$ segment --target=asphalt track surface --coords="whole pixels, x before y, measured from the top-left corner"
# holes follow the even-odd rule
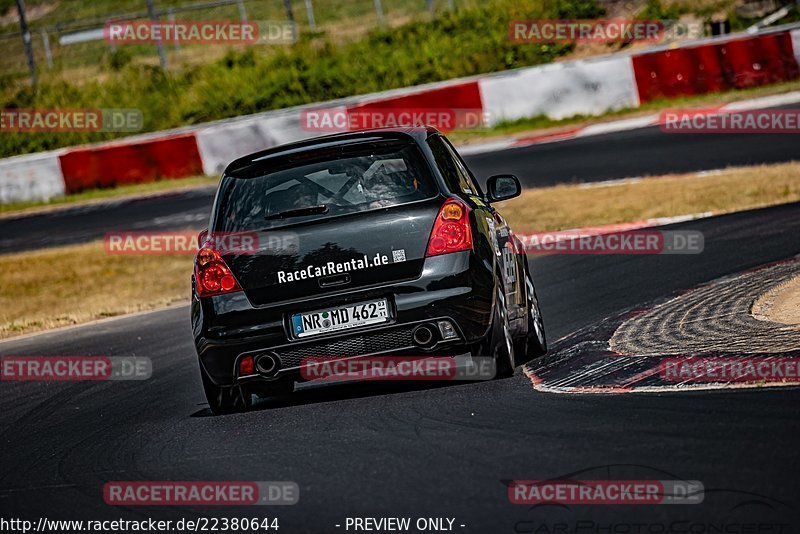
[[[473,171],[482,181],[493,174],[512,173],[518,176],[525,187],[540,187],[564,183],[587,182],[679,172],[688,172],[719,169],[729,166],[739,166],[800,160],[800,142],[795,134],[678,134],[662,132],[657,126],[640,129],[473,155],[465,158]],[[103,238],[106,232],[199,229],[206,224],[214,192],[212,187],[204,189],[134,200],[119,201],[9,219],[0,219],[0,253],[5,253],[84,242]]]
[[[630,394],[552,394],[535,391],[520,370],[510,379],[442,386],[401,384],[330,387],[285,398],[263,400],[249,413],[210,418],[203,396],[189,326],[187,306],[1,343],[0,355],[80,355],[149,356],[155,365],[152,379],[144,382],[0,383],[0,508],[2,517],[65,519],[220,517],[279,517],[281,532],[343,532],[346,517],[455,517],[454,531],[488,533],[517,532],[800,532],[800,449],[800,388]],[[612,315],[680,290],[800,253],[800,203],[682,223],[671,228],[701,230],[705,235],[705,251],[700,255],[550,256],[533,259],[531,263],[551,341]],[[102,484],[123,480],[292,480],[300,485],[300,501],[296,506],[237,508],[159,507],[111,507],[103,504]],[[702,481],[706,494],[701,504],[625,506],[583,505],[533,507],[509,504],[504,481],[569,476],[579,479],[682,479]]]

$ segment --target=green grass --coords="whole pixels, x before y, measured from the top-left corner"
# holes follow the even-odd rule
[[[575,19],[601,17],[605,12],[598,0],[455,0],[457,11],[445,11],[446,0],[436,0],[439,10],[434,18],[426,13],[397,0],[383,0],[387,13],[407,13],[414,18],[398,27],[366,30],[373,25],[358,17],[371,16],[371,0],[349,0],[337,3],[319,0],[314,3],[321,26],[325,20],[338,21],[345,31],[361,37],[346,40],[324,30],[312,36],[306,32],[298,43],[289,47],[254,46],[247,49],[199,49],[198,65],[168,72],[160,70],[151,49],[148,63],[141,61],[150,45],[112,50],[107,47],[91,50],[93,67],[75,71],[71,77],[44,76],[36,89],[20,84],[18,77],[0,68],[0,108],[137,108],[144,114],[144,132],[160,130],[343,97],[552,62],[573,52],[572,44],[511,43],[507,35],[508,21],[522,19]],[[79,144],[105,141],[126,135],[106,132],[6,133],[0,137],[0,158]],[[676,1],[667,3],[651,0],[630,5],[643,16],[676,16],[680,13],[723,9],[729,0]],[[453,136],[461,140],[592,121],[596,118],[579,116],[557,121],[538,116],[500,125],[490,131],[458,132]],[[143,0],[69,0],[69,11],[75,18],[140,9]],[[247,6],[258,5],[265,18],[281,18],[282,0],[247,0]],[[650,103],[638,110],[623,110],[610,115],[618,116],[685,104],[680,100]],[[67,2],[63,1],[35,24],[64,19]],[[295,13],[299,22],[305,21],[304,3],[294,0]],[[726,94],[692,99],[693,104],[727,98]],[[188,0],[156,0],[161,8]],[[28,0],[31,9],[50,1]],[[776,87],[735,94],[760,94]],[[606,51],[614,51],[618,45],[610,45]],[[193,53],[189,46],[182,53]],[[415,0],[422,7],[424,0]]]
[[[231,50],[219,60],[177,73],[164,73],[158,67],[132,63],[115,72],[76,83],[64,80],[44,80],[35,90],[29,87],[11,88],[0,99],[1,108],[137,108],[143,112],[145,132],[378,91],[550,62],[571,52],[572,44],[511,43],[507,36],[508,21],[519,19],[550,18],[592,18],[602,14],[604,10],[593,0],[488,0],[477,7],[419,19],[394,29],[374,29],[360,40],[341,44],[326,38],[306,38],[289,48],[271,49],[268,54],[263,47],[252,47],[244,51]],[[0,141],[0,157],[111,139],[119,135],[103,132],[71,132],[67,133],[5,133]]]
[[[64,46],[59,45],[57,36],[64,32],[101,26],[103,21],[124,16],[146,16],[146,0],[27,0],[28,21],[33,35],[32,42],[41,77],[63,77],[75,79],[105,74],[110,69],[117,70],[120,60],[157,65],[156,47],[152,45],[125,46],[112,50],[101,40]],[[353,41],[362,38],[368,30],[379,25],[373,0],[313,0],[317,37],[328,35],[335,42]],[[165,48],[170,70],[175,72],[217,60],[228,47],[220,44],[212,45],[187,44],[177,50],[172,45]],[[5,53],[0,58],[0,86],[25,83],[28,75],[21,39],[14,36],[0,41]],[[400,25],[415,17],[430,17],[426,0],[382,0],[385,24],[391,28]],[[249,21],[286,20],[287,16],[283,0],[241,0]],[[238,3],[174,12],[175,19],[210,20],[239,20],[241,16]],[[449,10],[449,2],[461,9],[478,6],[482,0],[434,0],[434,14]],[[206,3],[202,0],[153,0],[158,12]],[[302,33],[306,34],[310,32],[305,4],[302,0],[293,0],[293,13]],[[45,51],[40,33],[45,28],[49,29],[53,68],[46,67]],[[0,0],[0,16],[8,13],[16,15],[15,0]],[[0,26],[0,34],[13,34],[19,30],[16,22],[9,19],[9,23]],[[263,46],[261,50],[268,54],[270,50]],[[167,19],[167,15],[160,15],[162,21]],[[60,25],[62,29],[55,31],[55,25]]]

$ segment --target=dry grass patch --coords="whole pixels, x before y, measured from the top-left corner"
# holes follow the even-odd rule
[[[0,256],[0,339],[18,334],[85,322],[96,319],[156,308],[188,299],[193,258],[189,256],[126,256],[106,254],[102,242],[92,243]]]
[[[772,288],[766,293],[759,296],[754,303],[751,312],[754,317],[759,320],[785,324],[800,329],[800,274]]]
[[[651,218],[707,212],[723,213],[800,200],[800,163],[791,163],[728,169],[718,173],[673,175],[605,185],[568,185],[526,190],[520,197],[497,205],[516,232],[556,230],[634,221]]]

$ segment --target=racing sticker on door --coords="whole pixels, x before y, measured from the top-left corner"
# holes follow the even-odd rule
[[[510,286],[516,282],[517,278],[516,260],[513,248],[512,247],[511,242],[507,242],[505,248],[504,246],[502,251],[503,259],[503,264],[504,278],[507,285]]]

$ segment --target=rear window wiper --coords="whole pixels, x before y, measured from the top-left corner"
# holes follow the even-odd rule
[[[316,214],[323,214],[328,212],[328,206],[323,204],[322,205],[308,206],[300,208],[292,209],[272,214],[265,216],[265,219],[269,220],[274,219],[282,219],[295,217]]]

